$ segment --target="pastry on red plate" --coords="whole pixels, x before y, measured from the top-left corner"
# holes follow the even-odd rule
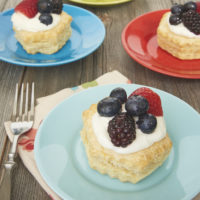
[[[13,28],[15,32],[15,37],[29,54],[34,54],[39,52],[45,54],[52,54],[56,52],[63,47],[63,46],[71,36],[71,29],[70,25],[73,18],[66,13],[67,12],[62,11],[63,5],[62,0],[24,0],[16,6],[14,14],[12,16]]]
[[[176,57],[183,60],[200,59],[200,21],[199,2],[193,2],[191,1],[184,4],[177,4],[172,7],[170,11],[164,14],[160,22],[157,32],[158,43],[160,47]]]
[[[172,143],[167,133],[161,102],[159,95],[150,89],[145,87],[136,90],[127,98],[126,91],[122,88],[117,88],[111,91],[110,95],[96,104],[91,105],[89,109],[83,112],[83,121],[84,125],[81,133],[81,137],[85,147],[89,163],[91,167],[103,174],[107,174],[111,177],[116,178],[123,182],[127,181],[129,182],[136,183],[152,173],[156,169],[161,166],[168,156],[172,147]]]

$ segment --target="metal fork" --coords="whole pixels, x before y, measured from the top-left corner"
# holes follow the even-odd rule
[[[19,136],[25,133],[31,129],[33,125],[34,117],[34,83],[32,83],[30,97],[31,95],[30,105],[30,109],[28,112],[29,104],[29,83],[26,84],[25,103],[23,103],[24,101],[24,84],[22,84],[21,89],[20,96],[19,93],[19,88],[17,83],[16,86],[14,102],[13,111],[11,119],[11,124],[10,128],[14,136],[10,151],[8,155],[8,159],[4,164],[5,169],[2,180],[0,184],[0,199],[5,200],[10,200],[11,188],[11,180],[12,170],[16,164],[14,160],[16,152],[18,141]],[[18,104],[18,96],[20,101],[19,102],[19,107]]]

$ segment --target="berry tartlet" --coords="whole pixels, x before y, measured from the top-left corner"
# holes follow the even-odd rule
[[[158,44],[160,47],[176,57],[183,60],[200,59],[200,11],[199,6],[200,8],[199,2],[196,3],[191,1],[183,5],[179,4],[175,4],[171,9],[171,11],[164,14],[160,22],[157,32]]]
[[[13,23],[13,28],[15,32],[15,36],[16,38],[26,51],[27,53],[32,54],[40,53],[47,54],[52,54],[56,52],[63,47],[71,35],[71,29],[70,24],[71,26],[72,17],[62,10],[63,6],[62,0],[24,0],[16,6],[15,11],[11,19]]]
[[[103,174],[107,174],[111,177],[116,178],[123,182],[127,182],[136,183],[150,174],[164,162],[168,156],[172,147],[172,143],[167,133],[161,104],[161,100],[159,96],[149,88],[143,87],[136,90],[127,98],[126,91],[122,88],[117,88],[110,92],[110,96],[103,99],[97,104],[91,105],[89,109],[83,112],[83,128],[81,132],[81,137],[86,150],[87,155],[90,167],[98,171]]]

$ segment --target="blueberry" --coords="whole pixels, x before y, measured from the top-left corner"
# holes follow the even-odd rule
[[[147,100],[143,97],[138,95],[134,95],[129,98],[128,99],[125,105],[125,110],[126,108],[127,112],[133,116],[138,116],[146,113],[149,107],[149,104]]]
[[[38,9],[39,12],[42,13],[51,13],[53,8],[52,2],[49,0],[39,0],[37,5]]]
[[[191,1],[186,3],[185,3],[183,7],[184,7],[184,12],[187,12],[188,10],[192,10],[196,11],[197,10],[197,6],[195,2]]]
[[[157,125],[157,120],[155,116],[151,114],[146,114],[139,116],[139,120],[136,122],[138,126],[139,129],[144,133],[145,133],[149,134],[153,132]]]
[[[102,116],[107,117],[111,117],[119,113],[120,112],[122,107],[120,102],[117,98],[113,97],[107,97],[103,99],[98,103],[97,108],[98,113]]]
[[[122,104],[126,102],[127,98],[127,96],[126,91],[122,88],[118,87],[120,88],[115,88],[115,89],[111,91],[110,96],[111,97],[115,97],[119,99],[119,100]]]
[[[181,17],[178,15],[171,15],[169,19],[170,24],[173,25],[177,25],[181,23],[182,21]]]
[[[47,13],[43,13],[45,14],[41,14],[39,18],[40,22],[44,24],[48,25],[52,23],[53,19],[51,15]]]
[[[183,5],[174,5],[171,9],[171,13],[176,15],[180,15],[184,10],[184,9]]]

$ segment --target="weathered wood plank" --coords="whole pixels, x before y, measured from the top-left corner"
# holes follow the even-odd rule
[[[0,158],[2,157],[1,155],[4,149],[6,138],[5,130],[4,129],[3,122],[10,119],[12,110],[12,106],[14,98],[15,86],[15,84],[21,80],[21,77],[23,73],[23,68],[20,68],[13,65],[7,64],[3,62],[0,61],[0,106],[1,113],[0,114],[0,119],[1,123],[0,130],[0,139],[1,137],[0,144]]]
[[[3,122],[9,119],[11,115],[12,105],[14,97],[15,84],[20,81],[23,73],[23,67],[18,67],[14,65],[10,64],[0,61],[0,95],[1,93],[0,100],[0,111],[1,109],[0,118],[1,123],[0,130],[0,139],[1,137],[0,144],[0,161],[1,163],[2,153],[4,150],[6,140],[6,136],[3,125]],[[0,11],[6,10],[13,7],[13,4],[15,4],[20,0],[15,1],[13,0],[9,1],[1,0],[0,3]]]
[[[1,137],[0,144],[0,165],[3,158],[2,155],[5,151],[4,160],[5,160],[7,156],[6,157],[9,148],[8,147],[10,146],[8,140],[7,142],[7,137],[5,132],[3,123],[8,120],[10,119],[12,111],[14,96],[16,83],[20,83],[21,82],[23,77],[24,67],[21,67],[6,63],[2,61],[0,61],[0,111],[1,109],[0,116],[0,120],[1,124],[0,129],[0,139]],[[17,1],[12,0],[8,1],[2,0],[0,2],[0,11],[3,11],[11,8],[19,2],[21,0],[15,0]],[[1,164],[0,171],[1,176],[2,174],[2,166]]]

